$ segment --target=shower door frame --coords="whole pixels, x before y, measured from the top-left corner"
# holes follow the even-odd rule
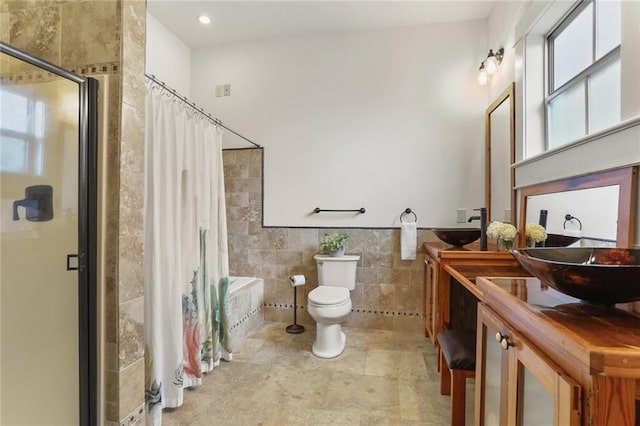
[[[82,426],[96,425],[98,421],[98,370],[97,286],[97,170],[98,110],[97,106],[98,92],[98,81],[92,78],[79,76],[0,41],[0,51],[22,61],[78,84],[79,90],[79,118],[78,127],[79,133],[78,192],[78,299],[79,353],[79,419]]]

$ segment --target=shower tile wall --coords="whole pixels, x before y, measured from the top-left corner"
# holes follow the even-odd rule
[[[262,228],[262,150],[257,149],[229,150],[224,152],[224,164],[229,244],[230,274],[234,276],[254,276],[263,278],[265,283],[265,321],[292,322],[293,291],[288,279],[292,274],[305,274],[308,284],[298,290],[299,309],[298,322],[308,326],[313,325],[313,321],[308,315],[306,309],[307,293],[317,286],[317,273],[313,255],[318,252],[319,242],[325,233],[343,231],[349,234],[348,253],[362,256],[357,271],[357,285],[351,295],[354,311],[347,320],[346,325],[365,328],[409,330],[421,331],[423,327],[423,255],[420,248],[415,261],[400,261],[400,243],[399,230],[292,228]],[[430,231],[418,231],[418,244],[436,239]]]
[[[106,132],[101,143],[106,144],[106,174],[105,208],[102,212],[106,230],[102,246],[105,262],[104,290],[105,334],[103,344],[105,355],[105,394],[103,398],[106,424],[143,424],[144,420],[140,413],[144,400],[144,353],[143,252],[143,229],[144,145],[144,81],[146,10],[145,0],[66,0],[44,1],[0,0],[0,39],[15,47],[79,74],[104,76],[103,86],[108,86],[107,98],[102,105],[107,109]]]

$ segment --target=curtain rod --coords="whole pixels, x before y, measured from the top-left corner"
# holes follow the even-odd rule
[[[145,72],[145,78],[149,80],[168,92],[190,107],[216,124],[248,142],[258,148],[262,148],[262,146],[254,142],[242,135],[231,129],[225,125],[218,119],[214,117],[201,108],[184,96],[180,95],[177,91],[170,87],[165,83],[156,78],[154,75],[146,74]]]

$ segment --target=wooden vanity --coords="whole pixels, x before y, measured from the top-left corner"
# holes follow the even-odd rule
[[[454,249],[443,243],[425,243],[425,332],[435,345],[438,332],[451,328],[476,328],[477,334],[475,424],[491,426],[530,425],[550,424],[557,425],[613,426],[640,425],[640,318],[625,309],[604,308],[596,305],[583,304],[578,300],[549,288],[530,276],[509,253],[486,251]]]
[[[482,296],[481,291],[474,284],[476,276],[492,276],[525,277],[530,276],[519,264],[509,252],[498,252],[494,250],[481,251],[477,242],[469,245],[464,248],[454,247],[441,242],[424,242],[425,256],[424,304],[425,308],[425,333],[436,346],[438,332],[451,328],[458,328],[475,329],[477,300]],[[465,291],[458,283],[463,282],[467,283]]]
[[[582,303],[578,300],[553,290],[534,278],[521,279],[501,278],[478,278],[477,287],[483,295],[478,310],[475,425],[553,424],[558,425],[636,425],[640,423],[640,416],[637,411],[637,400],[640,387],[640,319],[625,310]]]

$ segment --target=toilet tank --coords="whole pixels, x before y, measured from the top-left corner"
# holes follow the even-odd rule
[[[361,256],[351,255],[346,255],[338,257],[334,257],[326,255],[314,255],[317,264],[318,276],[318,285],[322,286],[347,287],[350,291],[355,288],[357,263]]]

